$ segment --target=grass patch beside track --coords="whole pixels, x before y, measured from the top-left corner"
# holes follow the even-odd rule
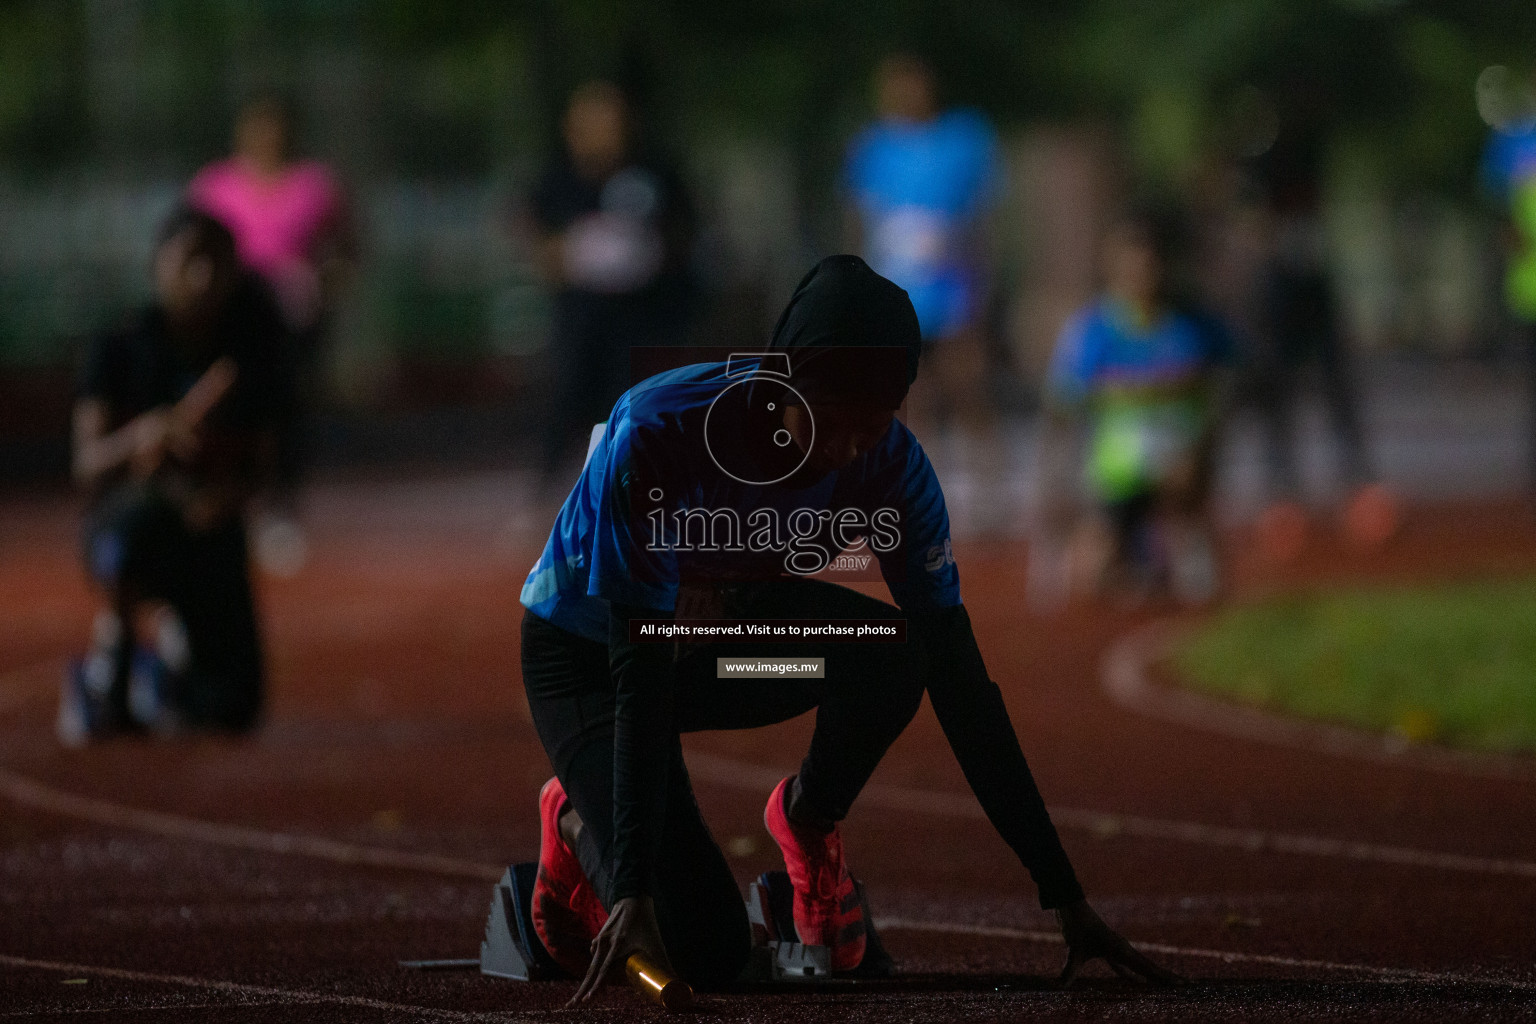
[[[1406,739],[1485,751],[1536,752],[1536,579],[1290,596],[1224,610],[1182,642],[1173,653],[1172,663],[1189,688],[1277,711],[1398,735]]]

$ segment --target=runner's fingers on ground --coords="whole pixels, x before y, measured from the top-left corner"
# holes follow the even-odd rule
[[[1127,940],[1111,931],[1108,935],[1097,935],[1081,939],[1069,946],[1067,960],[1059,979],[1060,987],[1070,988],[1075,982],[1083,966],[1091,960],[1101,958],[1119,977],[1129,980],[1140,980],[1157,985],[1175,985],[1183,983],[1184,979],[1174,972],[1161,967],[1139,952]]]
[[[612,971],[620,970],[629,955],[641,949],[641,945],[628,932],[629,917],[628,913],[614,912],[608,919],[591,944],[592,957],[587,974],[568,1005],[589,1000],[591,996],[606,980]]]
[[[1174,972],[1158,965],[1134,948],[1127,940],[1117,935],[1111,943],[1111,948],[1103,953],[1104,958],[1117,973],[1124,977],[1127,970],[1152,984],[1165,985],[1174,985],[1182,983],[1184,979]]]
[[[592,957],[588,970],[576,992],[568,1003],[567,1007],[589,1000],[592,994],[601,986],[613,964],[614,956],[619,944],[605,926],[591,944]]]

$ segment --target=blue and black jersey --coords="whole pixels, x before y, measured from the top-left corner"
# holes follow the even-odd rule
[[[723,393],[758,369],[757,359],[688,365],[650,378],[621,396],[578,481],[560,511],[543,552],[524,585],[520,601],[533,613],[577,635],[606,641],[610,602],[672,612],[681,582],[757,579],[816,571],[845,548],[866,548],[875,556],[898,607],[913,612],[952,607],[960,603],[958,574],[950,547],[949,522],[942,492],[926,455],[908,428],[894,420],[881,442],[845,469],[808,482],[755,483],[749,473],[732,474],[728,457],[710,444],[707,421]]]
[[[804,417],[837,407],[895,411],[916,374],[921,342],[918,320],[906,293],[852,255],[823,260],[802,281],[777,325],[770,350],[760,356],[688,365],[649,377],[619,398],[520,595],[531,619],[556,626],[570,644],[606,643],[608,657],[595,659],[590,686],[612,693],[611,790],[613,816],[610,901],[651,892],[666,809],[667,772],[677,741],[677,664],[668,645],[636,642],[629,628],[636,618],[672,615],[684,586],[766,581],[758,593],[783,586],[777,581],[813,573],[842,551],[869,551],[908,623],[909,656],[901,664],[918,678],[969,782],[994,826],[1036,878],[1043,906],[1060,907],[1083,895],[1033,780],[999,690],[987,675],[960,593],[943,494],[926,456],[908,428],[893,418],[872,445],[865,437],[854,460],[807,461],[818,448]],[[791,435],[788,407],[800,409],[793,421],[805,447]],[[834,472],[817,472],[815,465],[843,465]]]

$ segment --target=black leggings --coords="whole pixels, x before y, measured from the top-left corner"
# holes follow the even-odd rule
[[[752,728],[788,720],[814,708],[817,714],[813,737],[799,772],[804,801],[813,812],[835,820],[843,818],[882,757],[915,715],[924,693],[925,660],[912,643],[742,643],[682,645],[675,663],[678,732]],[[584,826],[575,852],[604,905],[611,906],[614,768],[614,695],[606,644],[580,637],[527,613],[522,624],[522,673],[534,723],[555,770]],[[696,984],[718,984],[738,977],[750,954],[750,934],[741,893],[724,855],[704,823],[691,788],[679,739],[670,746],[662,851],[652,889],[661,933],[675,968]],[[728,588],[724,612],[732,618],[901,618],[897,608],[845,588],[814,580],[786,579]],[[716,657],[824,657],[824,679],[717,679]]]
[[[1265,280],[1260,306],[1265,320],[1264,342],[1254,358],[1254,398],[1264,426],[1270,487],[1283,496],[1294,497],[1300,491],[1294,449],[1294,417],[1301,386],[1301,373],[1308,358],[1316,357],[1321,377],[1322,395],[1339,454],[1341,475],[1351,487],[1368,481],[1372,472],[1361,422],[1359,393],[1348,348],[1340,332],[1334,291],[1326,276],[1319,272],[1272,269]]]
[[[262,706],[264,670],[260,635],[248,569],[246,535],[243,523],[235,518],[209,530],[190,530],[177,507],[152,487],[127,483],[104,496],[87,515],[85,555],[89,571],[108,593],[125,627],[116,655],[117,665],[108,703],[119,718],[126,720],[128,663],[133,651],[132,612],[139,601],[154,600],[169,603],[184,623],[191,653],[191,666],[176,683],[172,698],[187,725],[242,733],[256,726]]]

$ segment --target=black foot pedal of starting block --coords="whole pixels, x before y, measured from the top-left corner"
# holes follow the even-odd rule
[[[484,939],[481,943],[479,965],[482,974],[515,980],[534,981],[563,977],[565,973],[548,953],[534,929],[531,914],[531,898],[538,867],[537,863],[522,863],[509,866],[493,892]]]
[[[896,962],[884,946],[877,932],[872,911],[864,884],[855,878],[854,883],[857,895],[862,905],[865,926],[866,944],[865,954],[859,965],[851,972],[851,976],[861,978],[888,978],[894,976],[898,969]]]

